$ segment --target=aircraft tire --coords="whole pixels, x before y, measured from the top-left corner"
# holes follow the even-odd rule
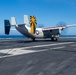
[[[35,38],[33,38],[33,41],[35,41]]]
[[[57,41],[59,39],[56,37],[52,37],[51,40],[53,41]]]

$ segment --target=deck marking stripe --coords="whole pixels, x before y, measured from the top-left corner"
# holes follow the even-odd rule
[[[25,49],[32,48],[42,47],[49,46],[54,46],[59,45],[68,44],[75,43],[73,42],[67,42],[63,43],[59,43],[53,44],[42,45],[32,46],[28,47],[24,47]]]
[[[50,48],[51,49],[58,49],[65,48],[65,46],[60,47]]]
[[[32,53],[36,52],[47,51],[49,49],[37,50],[39,51],[31,50],[26,50],[30,47],[25,47],[21,48],[15,48],[11,50],[12,49],[7,50],[9,49],[1,50],[0,49],[0,53],[4,53],[9,54],[11,55],[0,56],[0,58],[3,58],[13,56],[24,54]],[[60,43],[52,44],[44,45],[32,46],[29,48],[34,48],[47,46],[49,45],[50,46],[61,45],[66,44],[70,44],[75,42],[66,42],[64,43]],[[60,47],[50,48],[52,49],[60,49],[66,47],[64,46]],[[25,50],[24,51],[24,49],[25,49]]]
[[[11,57],[11,56],[22,55],[22,54],[35,53],[36,52],[48,51],[48,49],[38,50],[38,51],[35,51],[35,50],[21,50],[19,49],[19,50],[15,50],[15,51],[13,50],[13,52],[12,53],[9,52],[10,55],[0,56],[0,58]],[[64,48],[64,47],[59,47],[59,49]],[[56,48],[52,48],[51,50],[56,49]],[[58,48],[57,48],[58,49]]]

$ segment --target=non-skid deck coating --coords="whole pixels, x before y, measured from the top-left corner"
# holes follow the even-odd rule
[[[62,38],[60,39],[59,40],[59,41],[54,42],[49,39],[43,40],[45,39],[38,39],[34,42],[33,42],[29,39],[0,39],[0,75],[76,75],[76,38]]]

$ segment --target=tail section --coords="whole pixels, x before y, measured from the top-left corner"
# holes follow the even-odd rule
[[[11,25],[10,24],[9,20],[4,20],[5,30],[5,34],[7,34],[7,36],[10,32]]]
[[[37,22],[36,21],[36,17],[32,16],[30,16],[30,32],[31,34],[35,34]]]
[[[9,20],[4,20],[5,32],[5,34],[9,35],[11,26],[17,25],[16,22],[15,17],[11,17],[11,25]]]
[[[24,15],[24,24],[17,24],[15,17],[11,17],[11,25],[9,20],[4,20],[5,32],[5,34],[9,35],[11,26],[15,26],[18,27],[20,25],[28,25],[29,24],[28,17],[27,15]],[[31,34],[35,34],[37,22],[36,21],[36,17],[32,16],[30,16],[30,32]]]

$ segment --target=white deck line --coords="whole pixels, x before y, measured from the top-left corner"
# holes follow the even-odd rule
[[[67,42],[63,43],[58,43],[54,44],[42,45],[35,46],[27,47],[20,48],[8,49],[0,50],[0,53],[4,53],[8,55],[0,56],[0,58],[3,58],[13,56],[25,54],[37,52],[46,51],[49,49],[45,49],[41,50],[43,49],[39,50],[26,50],[29,48],[35,48],[39,47],[50,46],[61,45],[75,43],[73,42]],[[59,46],[61,47],[50,48],[51,50],[56,49],[66,48],[64,47],[66,46]]]
[[[53,44],[41,45],[34,46],[24,47],[25,49],[32,48],[36,48],[40,47],[51,46],[62,45],[74,43],[75,42],[66,42],[62,43],[57,43]]]

